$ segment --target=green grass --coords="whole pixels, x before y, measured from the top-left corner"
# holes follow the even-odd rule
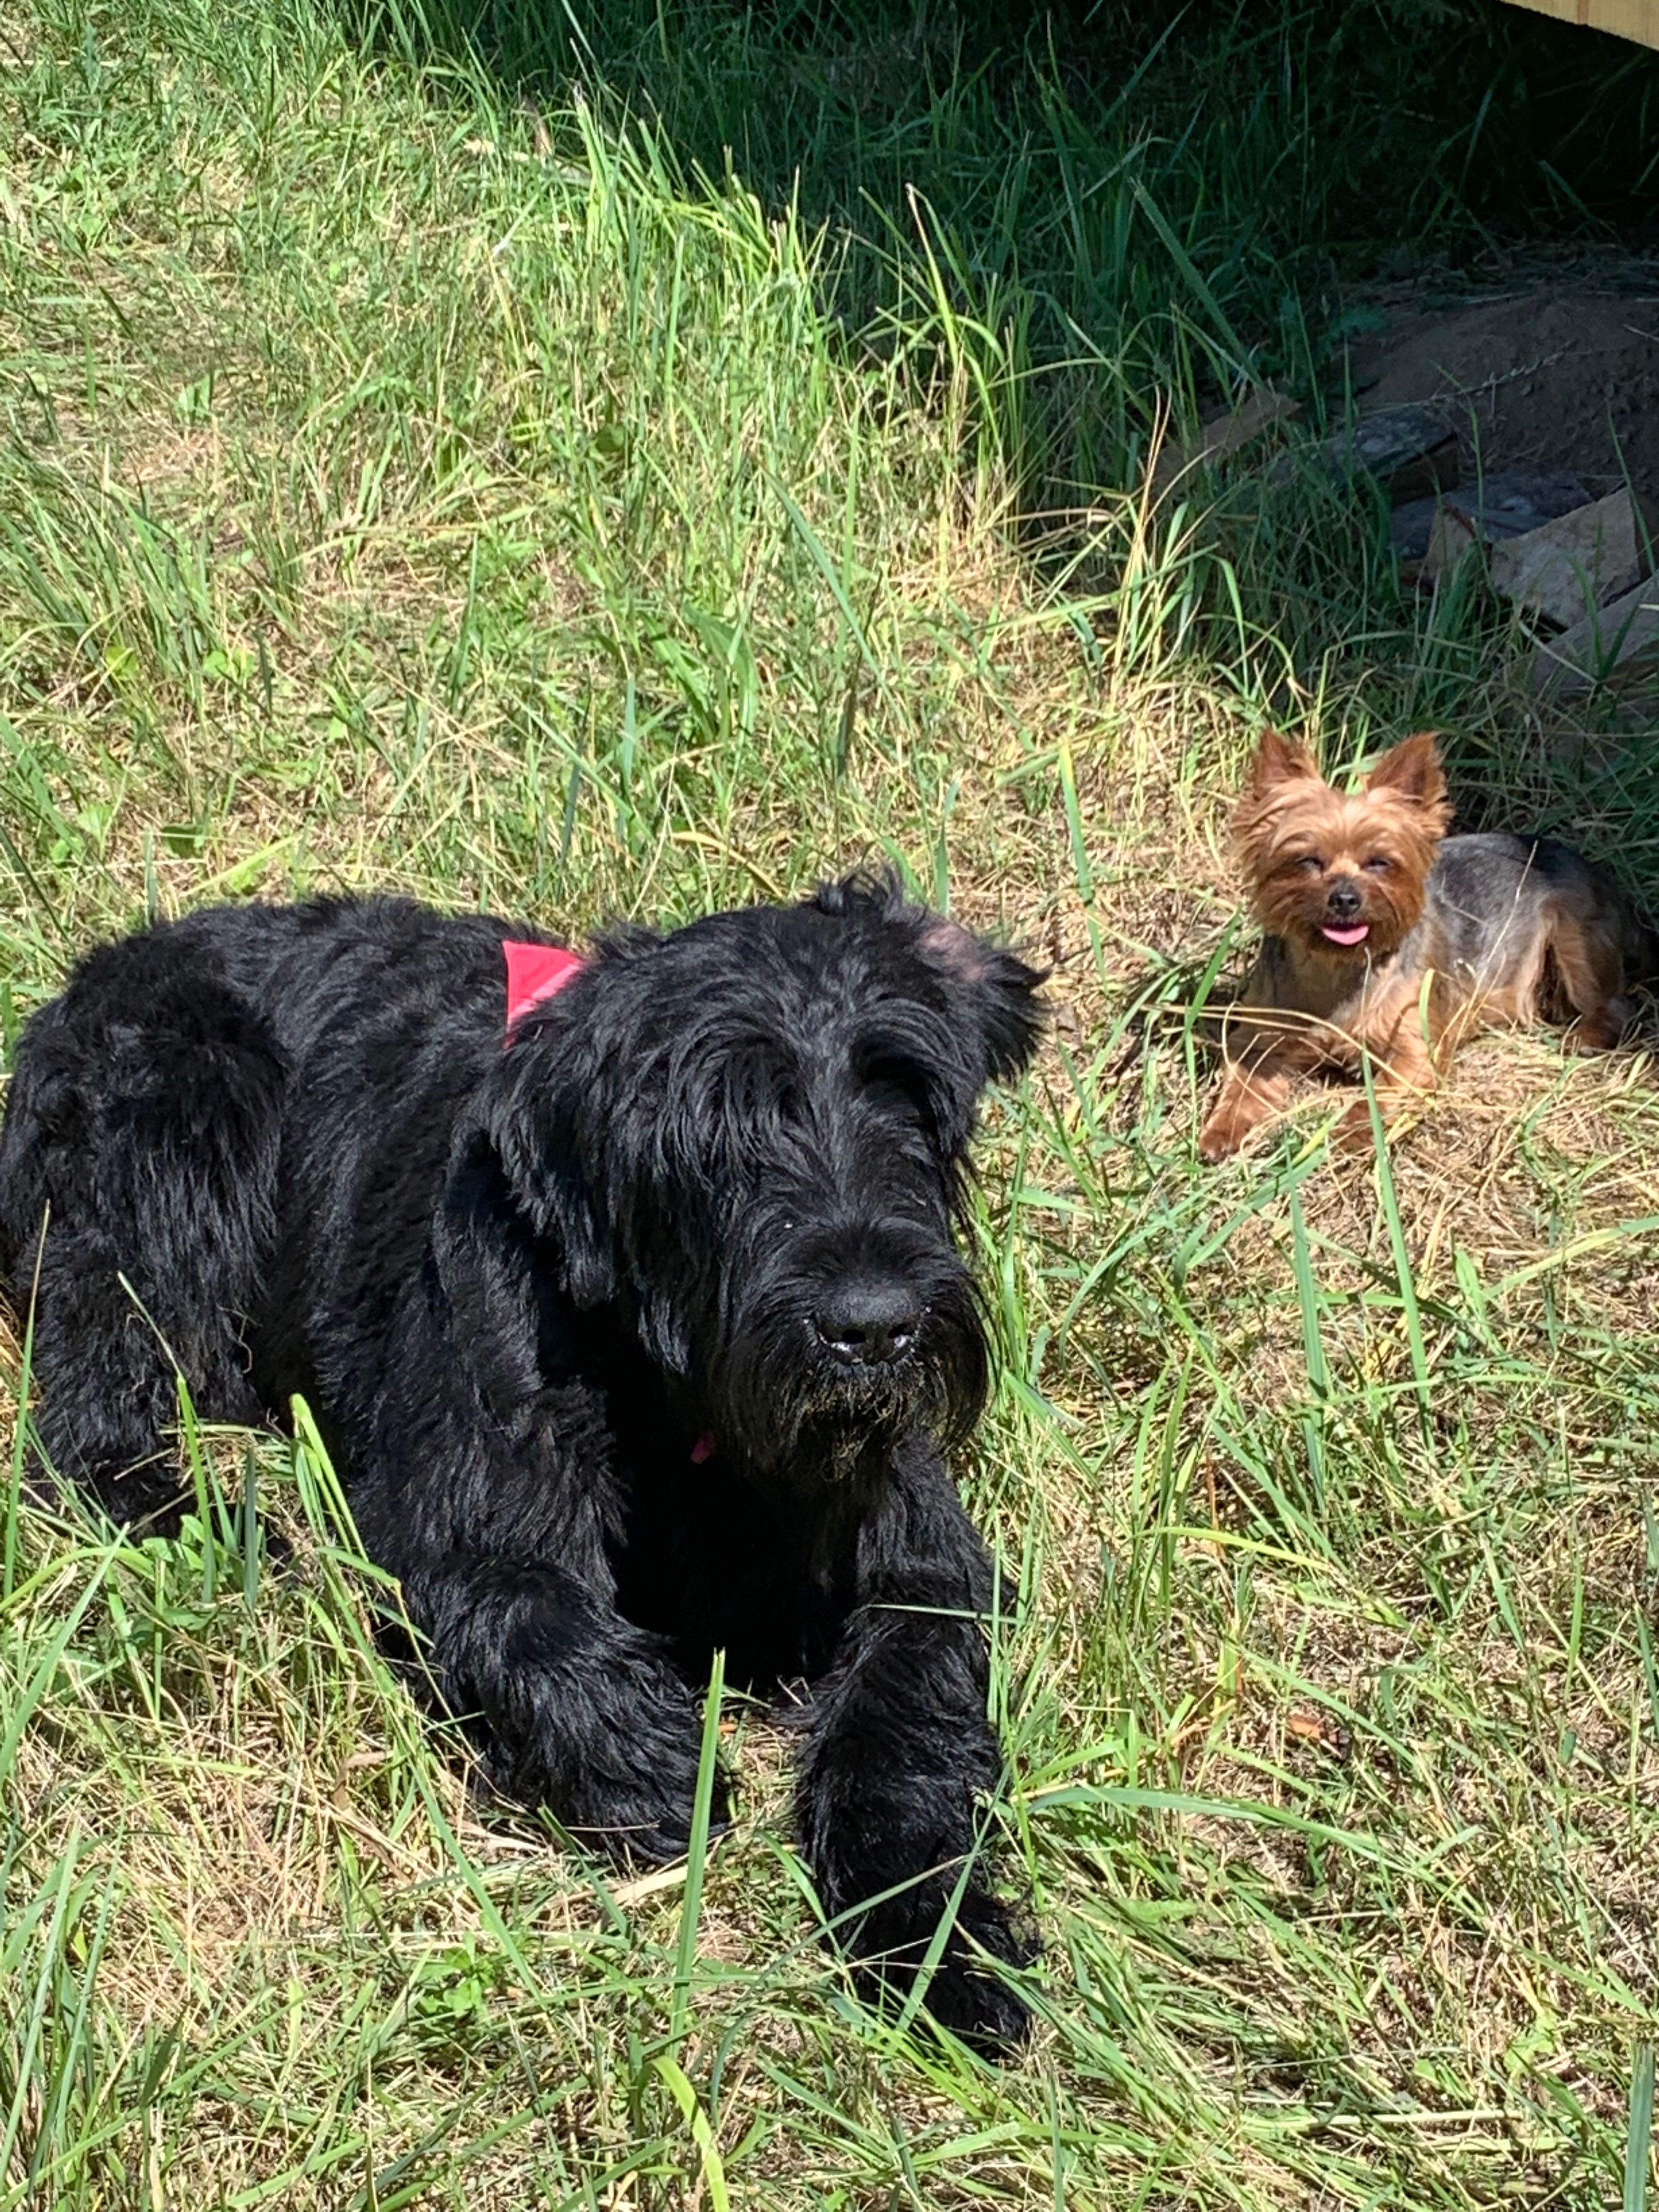
[[[979,1232],[1007,1370],[965,1485],[1005,1563],[997,1692],[1014,1759],[996,1821],[1036,1887],[1047,1942],[1032,2052],[1000,2072],[861,2013],[828,1954],[787,1834],[785,1755],[765,1713],[726,1700],[726,1751],[744,1781],[736,1832],[667,1878],[618,1885],[466,1795],[463,1761],[389,1679],[368,1630],[376,1601],[317,1445],[184,1429],[200,1509],[178,1542],[137,1544],[25,1502],[10,1454],[0,1580],[0,2207],[969,2208],[1599,2208],[1650,2197],[1659,1821],[1658,1112],[1642,1060],[1571,1066],[1542,1037],[1477,1047],[1383,1175],[1332,1166],[1317,1101],[1265,1152],[1200,1173],[1194,996],[1243,944],[1218,837],[1231,779],[1265,715],[1304,720],[1339,763],[1425,720],[1446,728],[1466,792],[1572,830],[1638,890],[1655,880],[1659,763],[1639,702],[1541,710],[1518,679],[1526,641],[1474,592],[1420,605],[1398,586],[1381,524],[1308,475],[1204,481],[1153,517],[1134,488],[1161,399],[1182,422],[1231,379],[1272,370],[1320,412],[1336,404],[1323,272],[1356,262],[1368,179],[1403,174],[1401,131],[1433,155],[1376,223],[1454,243],[1499,217],[1588,225],[1596,163],[1553,140],[1547,173],[1510,119],[1498,185],[1463,140],[1344,112],[1304,11],[1203,12],[1133,81],[1117,15],[1095,50],[1000,52],[979,17],[610,11],[577,86],[552,39],[474,67],[442,19],[360,44],[309,0],[0,4],[0,1012],[8,1040],[90,939],[207,900],[386,884],[568,925],[787,893],[869,854],[1055,962],[1056,1037],[1027,1090],[991,1115]]]

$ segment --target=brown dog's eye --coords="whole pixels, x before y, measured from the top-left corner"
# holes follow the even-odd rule
[[[1364,864],[1365,871],[1382,873],[1389,872],[1394,863],[1386,856],[1377,854],[1368,858]]]
[[[1317,854],[1302,855],[1295,865],[1305,873],[1317,874],[1322,872],[1324,863]]]

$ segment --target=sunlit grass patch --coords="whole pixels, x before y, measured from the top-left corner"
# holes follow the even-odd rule
[[[1306,724],[1339,765],[1421,723],[1445,726],[1467,797],[1570,830],[1640,891],[1656,849],[1655,756],[1631,707],[1540,708],[1518,681],[1524,642],[1480,597],[1403,592],[1374,513],[1243,465],[1152,506],[1139,472],[1160,405],[1189,419],[1230,358],[1183,258],[1258,368],[1269,263],[1223,265],[1248,163],[1200,204],[1203,160],[1134,126],[1105,143],[1056,106],[1048,149],[1018,171],[965,91],[954,112],[989,235],[1031,239],[1022,266],[977,267],[919,203],[901,236],[871,216],[891,283],[869,329],[837,316],[849,246],[745,177],[691,178],[672,131],[594,82],[526,109],[475,68],[415,74],[306,4],[42,5],[0,14],[12,69],[0,93],[0,1014],[8,1040],[91,939],[210,900],[383,885],[566,927],[787,894],[870,855],[1054,964],[1054,1036],[1025,1091],[989,1117],[978,1230],[1006,1377],[964,1479],[1005,1562],[997,1689],[1016,1757],[997,1821],[1036,1881],[1047,1941],[1034,2051],[1003,2074],[876,2023],[854,2005],[789,1849],[782,1732],[730,1699],[739,1819],[701,1872],[618,1887],[475,1789],[456,1732],[434,1729],[373,1640],[382,1591],[335,1520],[305,1439],[201,1438],[202,1511],[176,1543],[118,1535],[10,1495],[0,1550],[0,2205],[514,2205],[1401,2207],[1616,2202],[1655,1996],[1650,1923],[1659,1796],[1655,1412],[1656,1093],[1642,1056],[1569,1063],[1545,1036],[1483,1042],[1378,1170],[1331,1164],[1317,1097],[1245,1160],[1200,1172],[1201,999],[1244,954],[1221,832],[1233,777],[1265,719]],[[1036,343],[1077,226],[1117,242],[1068,386]],[[1066,466],[1099,470],[1033,514],[1030,487],[1083,374],[1104,394]],[[913,50],[838,61],[849,100]],[[1020,228],[1057,147],[1071,181]]]

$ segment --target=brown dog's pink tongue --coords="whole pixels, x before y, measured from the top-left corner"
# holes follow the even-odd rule
[[[1351,927],[1342,928],[1323,925],[1322,933],[1327,939],[1340,946],[1351,947],[1364,942],[1369,933],[1369,925],[1360,924]]]

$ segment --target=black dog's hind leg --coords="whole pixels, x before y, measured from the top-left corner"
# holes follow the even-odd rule
[[[983,1802],[999,1782],[1002,1753],[987,1712],[990,1560],[947,1474],[931,1453],[918,1451],[860,1537],[858,1601],[833,1669],[818,1687],[796,1794],[803,1848],[831,1917],[848,1916],[838,1934],[865,1973],[878,1985],[902,1990],[915,1979],[972,1853],[983,1847]],[[1024,1966],[1036,1948],[1016,1914],[991,1891],[982,1856],[970,1869],[925,1997],[933,2018],[979,2048],[994,2051],[1018,2041],[1029,2024],[1025,2006],[975,1954]]]
[[[216,979],[198,975],[167,986],[124,945],[94,957],[66,996],[34,1019],[22,1038],[0,1145],[0,1259],[20,1320],[32,1314],[35,1430],[52,1472],[89,1486],[117,1519],[152,1522],[178,1503],[179,1486],[170,1437],[178,1419],[175,1360],[203,1419],[237,1422],[258,1419],[241,1332],[258,1295],[271,1241],[280,1126],[280,1064],[262,1029]]]

